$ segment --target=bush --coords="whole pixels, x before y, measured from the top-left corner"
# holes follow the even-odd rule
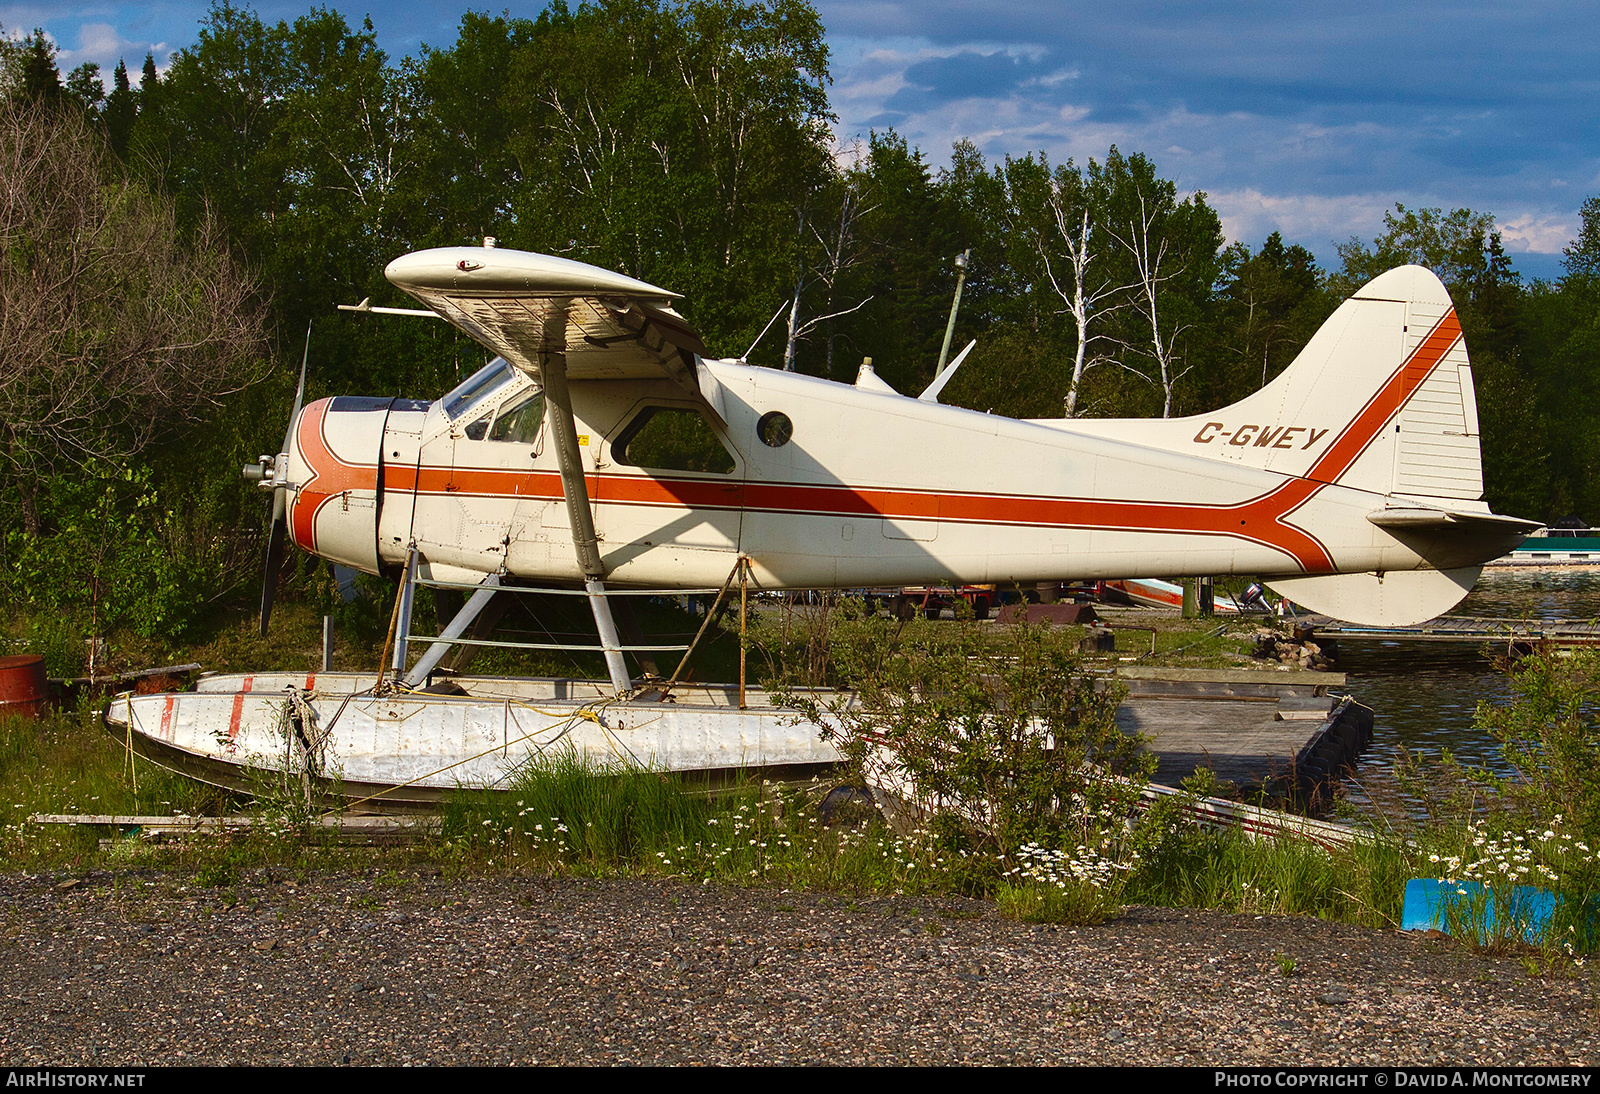
[[[893,620],[867,615],[859,601],[842,603],[828,631],[829,678],[848,694],[822,695],[779,681],[774,685],[781,703],[800,710],[838,744],[858,779],[895,787],[921,821],[947,815],[975,830],[981,839],[1009,855],[1032,843],[1050,850],[1090,843],[1109,820],[1125,817],[1135,791],[1127,784],[1102,777],[1117,774],[1142,784],[1154,763],[1137,738],[1120,733],[1114,721],[1121,691],[1085,677],[1069,638],[1047,627],[992,627]]]
[[[1511,701],[1502,706],[1480,703],[1476,723],[1498,742],[1505,760],[1516,772],[1516,778],[1502,779],[1480,773],[1483,783],[1500,798],[1500,804],[1527,824],[1537,824],[1542,829],[1556,814],[1564,818],[1568,826],[1592,845],[1600,840],[1600,651],[1581,650],[1563,654],[1549,652],[1527,657],[1508,668],[1512,690]]]
[[[1600,944],[1600,868],[1594,850],[1600,829],[1600,654],[1588,650],[1565,653],[1544,652],[1506,665],[1512,697],[1502,705],[1480,704],[1476,724],[1496,740],[1513,776],[1459,766],[1448,756],[1428,769],[1413,764],[1407,778],[1429,810],[1429,822],[1412,833],[1427,851],[1426,866],[1448,890],[1441,913],[1447,932],[1489,949],[1530,943],[1561,953],[1591,952]]]

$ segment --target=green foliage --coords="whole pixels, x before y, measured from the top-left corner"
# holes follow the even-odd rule
[[[842,379],[853,379],[859,357],[871,356],[878,371],[892,387],[914,393],[931,381],[956,279],[953,257],[963,246],[954,229],[952,212],[920,150],[910,148],[901,136],[891,133],[872,133],[864,160],[850,172],[864,210],[859,229],[865,244],[860,263],[847,275],[842,293],[850,302],[869,300],[860,310],[838,322],[833,332],[841,356],[849,346],[851,359],[838,362],[833,371]],[[979,255],[979,262],[993,262],[989,256]]]
[[[1570,278],[1600,278],[1600,197],[1591,197],[1585,200],[1580,210],[1580,233],[1564,250],[1564,266]]]
[[[1249,394],[1286,368],[1338,303],[1326,289],[1324,275],[1310,252],[1300,245],[1286,246],[1275,231],[1254,254],[1245,243],[1231,245],[1222,255],[1223,288],[1221,313],[1215,320],[1221,330],[1230,330],[1232,335],[1218,340],[1234,359],[1218,371],[1219,387],[1206,402],[1221,405]]]
[[[860,778],[887,777],[923,818],[948,813],[984,833],[986,841],[1006,854],[1032,842],[1055,848],[1070,838],[1083,839],[1126,804],[1128,789],[1104,775],[1142,777],[1153,762],[1137,740],[1116,729],[1114,714],[1120,695],[1082,675],[1075,650],[1048,627],[1016,626],[1001,635],[974,624],[943,625],[866,615],[860,601],[846,601],[828,633],[829,680],[848,692],[840,698],[821,698],[796,686],[811,681],[777,680],[779,702],[799,709],[836,743]]]
[[[95,465],[79,477],[62,476],[51,481],[40,508],[48,531],[34,536],[15,526],[5,534],[3,551],[8,565],[2,582],[14,603],[31,605],[53,628],[69,619],[80,623],[84,637],[125,627],[144,637],[171,637],[182,633],[204,607],[208,585],[219,576],[203,559],[187,558],[171,550],[172,513],[162,511],[149,468],[129,467],[120,471]]]
[[[203,863],[198,870],[195,878],[196,884],[204,888],[227,888],[236,884],[239,876],[237,865],[226,859],[218,861],[214,860]]]
[[[649,772],[619,762],[613,766],[594,763],[569,750],[548,754],[524,766],[506,791],[465,791],[452,797],[444,812],[444,836],[476,843],[508,844],[570,863],[579,862],[609,869],[643,865],[654,852],[667,845],[676,846],[706,837],[707,807],[686,792],[680,777]]]
[[[1580,835],[1575,835],[1559,813],[1547,821],[1518,831],[1503,818],[1471,820],[1463,826],[1431,832],[1439,852],[1428,855],[1429,864],[1446,888],[1441,914],[1447,932],[1483,948],[1500,949],[1533,945],[1552,953],[1591,953],[1600,942],[1600,858]]]
[[[1126,900],[1164,906],[1212,907],[1240,913],[1315,916],[1377,927],[1398,926],[1405,883],[1417,868],[1410,854],[1396,842],[1365,838],[1335,851],[1295,839],[1259,840],[1236,829],[1218,829],[1199,825],[1177,799],[1169,798],[1152,804],[1140,821],[1131,840],[1139,858],[1123,892]]]
[[[1119,913],[1128,873],[1135,865],[1116,856],[1105,856],[1087,843],[1068,850],[1054,850],[1027,843],[1014,851],[1015,864],[995,888],[994,897],[1002,911],[1024,921],[1090,924],[1101,922]]]
[[[1426,810],[1426,820],[1398,823],[1399,832],[1419,851],[1416,874],[1433,876],[1455,888],[1443,910],[1448,933],[1494,950],[1536,944],[1550,954],[1591,953],[1600,943],[1600,855],[1600,703],[1596,700],[1600,653],[1583,650],[1536,654],[1505,666],[1512,685],[1508,702],[1479,704],[1477,722],[1495,741],[1514,774],[1508,777],[1458,764],[1447,754],[1436,764],[1409,763],[1397,766],[1407,790]],[[1553,902],[1541,908],[1529,886],[1553,893]]]
[[[221,802],[219,792],[134,758],[131,765],[123,741],[106,734],[97,711],[79,713],[62,711],[37,719],[0,716],[0,860],[7,870],[77,862],[96,853],[97,839],[104,831],[91,828],[30,825],[24,820],[31,813],[58,814],[81,813],[139,815],[213,812]]]
[[[712,789],[678,775],[594,763],[571,753],[552,753],[523,769],[506,792],[461,791],[447,805],[442,840],[461,863],[511,865],[601,874],[649,872],[709,882],[779,884],[860,891],[979,891],[994,874],[994,862],[949,849],[924,834],[908,838],[893,837],[877,823],[829,826],[816,813],[817,792],[750,781]]]
[[[1494,223],[1494,215],[1463,208],[1446,213],[1437,208],[1410,209],[1398,202],[1393,212],[1385,213],[1383,233],[1372,241],[1371,247],[1354,238],[1337,247],[1343,264],[1333,284],[1342,297],[1385,271],[1407,263],[1425,266],[1434,271],[1453,292],[1463,292],[1488,272],[1488,251]]]
[[[18,100],[26,103],[59,101],[63,92],[58,69],[55,62],[56,47],[41,30],[36,30],[23,41],[23,52],[20,64],[19,81],[14,93]]]
[[[1600,652],[1576,649],[1567,656],[1543,653],[1528,657],[1508,668],[1513,694],[1505,705],[1480,704],[1477,723],[1495,739],[1506,762],[1516,770],[1516,779],[1482,778],[1512,815],[1528,823],[1548,823],[1557,816],[1589,843],[1600,843]]]

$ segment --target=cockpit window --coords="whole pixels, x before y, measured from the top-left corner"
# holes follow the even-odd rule
[[[648,407],[638,415],[612,447],[620,462],[644,468],[726,474],[735,470],[736,462],[704,416],[697,410],[675,407]]]
[[[487,412],[466,426],[463,431],[467,438],[478,441],[485,440],[519,443],[533,443],[537,441],[542,423],[545,403],[543,390],[537,389],[515,402]]]
[[[464,381],[444,397],[443,404],[447,417],[456,420],[510,380],[513,374],[512,366],[503,358],[496,357],[493,361]]]

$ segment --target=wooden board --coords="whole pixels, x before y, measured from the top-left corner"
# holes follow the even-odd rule
[[[1126,732],[1137,732],[1151,739],[1148,748],[1160,757],[1154,782],[1173,787],[1201,766],[1210,767],[1219,779],[1243,786],[1256,786],[1291,771],[1294,757],[1322,725],[1322,721],[1276,720],[1277,705],[1260,702],[1209,699],[1137,698],[1124,702],[1117,712],[1118,726]]]

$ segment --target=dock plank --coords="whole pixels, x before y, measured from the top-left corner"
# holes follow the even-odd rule
[[[1117,725],[1126,732],[1137,732],[1151,739],[1148,748],[1159,757],[1154,782],[1173,787],[1200,767],[1210,767],[1218,779],[1242,786],[1257,786],[1292,769],[1294,758],[1323,723],[1319,720],[1277,719],[1278,706],[1257,701],[1231,701],[1212,698],[1171,698],[1137,697],[1126,700],[1117,711]]]

